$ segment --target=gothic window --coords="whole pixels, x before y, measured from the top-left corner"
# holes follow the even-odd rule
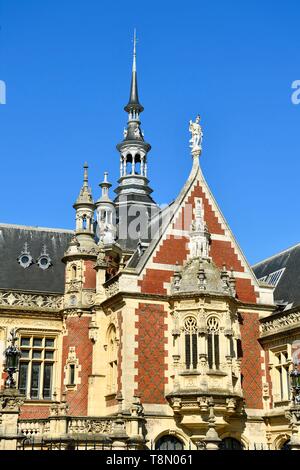
[[[220,362],[219,353],[219,320],[215,317],[210,317],[207,322],[208,335],[207,336],[208,363],[210,369],[219,369]]]
[[[87,228],[87,216],[85,215],[83,215],[82,220],[82,226],[83,230],[86,230]]]
[[[163,436],[159,439],[158,440],[155,445],[155,450],[183,450],[184,448],[183,442],[175,436],[174,436],[167,435]]]
[[[108,335],[107,353],[108,357],[108,394],[117,393],[117,365],[118,343],[116,333],[116,329],[114,325],[109,326]]]
[[[55,350],[55,339],[50,337],[22,335],[20,339],[20,345],[21,355],[19,367],[18,383],[18,387],[21,393],[25,395],[29,399],[41,400],[42,399],[52,399],[53,374]]]
[[[197,355],[198,357],[197,350],[197,320],[193,317],[187,317],[184,322],[185,338],[185,361],[187,369],[197,369]]]

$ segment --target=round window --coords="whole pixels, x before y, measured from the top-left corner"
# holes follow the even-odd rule
[[[45,270],[45,269],[49,268],[50,264],[51,266],[51,261],[49,257],[47,256],[41,256],[38,261],[38,264],[40,268]]]
[[[18,261],[21,267],[26,268],[28,268],[33,262],[32,256],[30,254],[24,253],[26,254],[21,254],[18,259]]]

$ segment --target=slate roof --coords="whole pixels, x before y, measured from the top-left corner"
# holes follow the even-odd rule
[[[276,303],[286,302],[290,308],[300,305],[300,244],[298,244],[256,264],[252,268],[257,278],[260,279],[273,273],[281,269],[285,268],[274,290],[274,299]]]
[[[72,230],[55,229],[4,224],[0,224],[0,289],[13,289],[23,291],[34,291],[42,293],[63,293],[64,289],[64,273],[65,265],[61,260],[74,233]],[[28,250],[33,258],[34,263],[24,269],[19,263],[17,259],[23,250],[25,242],[28,244]],[[40,268],[36,261],[41,254],[45,245],[51,260],[51,266],[44,270]]]

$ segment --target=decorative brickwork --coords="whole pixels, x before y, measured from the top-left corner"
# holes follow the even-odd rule
[[[188,240],[186,237],[182,237],[178,238],[172,235],[164,240],[153,261],[156,263],[169,264],[176,264],[177,261],[181,266],[186,259],[189,252],[188,247]]]
[[[253,286],[251,283],[250,279],[238,278],[236,278],[236,287],[237,297],[240,301],[250,303],[256,303],[256,300],[258,295],[255,291]]]
[[[141,291],[144,293],[162,294],[166,294],[167,292],[163,285],[165,281],[166,282],[170,282],[171,277],[175,274],[173,271],[166,271],[151,269],[146,269],[146,273],[141,281],[139,281],[139,286],[141,286]]]
[[[258,341],[259,335],[259,317],[257,313],[242,313],[241,316],[242,360],[241,368],[242,377],[242,386],[246,403],[246,407],[257,409],[262,409],[262,381],[261,358],[261,353],[262,349]]]
[[[88,288],[95,289],[96,287],[96,271],[94,268],[95,262],[91,260],[85,260],[84,263],[84,279],[83,288]]]
[[[168,365],[164,363],[167,353],[165,346],[167,339],[164,334],[167,328],[167,326],[164,321],[167,315],[162,305],[152,304],[139,304],[139,308],[135,311],[138,317],[135,327],[139,330],[134,340],[138,343],[135,353],[138,359],[134,366],[139,370],[135,378],[138,385],[135,393],[140,394],[142,403],[161,404],[166,403],[165,396],[165,383],[167,383],[167,379],[164,375]]]
[[[191,194],[187,200],[182,210],[179,214],[174,223],[173,228],[178,229],[190,230],[190,226],[192,221],[192,212],[190,209],[191,205],[193,210],[195,207],[195,198],[201,198],[204,210],[205,221],[208,227],[209,232],[211,233],[224,235],[224,231],[222,228],[217,216],[213,210],[212,207],[204,193],[201,187],[199,181],[194,188]]]
[[[75,347],[76,352],[76,356],[81,367],[79,374],[81,381],[76,390],[67,391],[67,401],[70,407],[69,414],[77,416],[83,416],[87,414],[88,386],[88,378],[92,373],[92,343],[89,338],[89,329],[90,317],[71,317],[66,319],[66,328],[69,334],[63,337],[63,345],[62,366],[64,367],[66,363],[70,347]],[[66,390],[63,384],[63,372],[62,374],[62,390]]]
[[[24,405],[21,407],[20,418],[21,419],[37,419],[48,418],[50,414],[49,409],[49,405],[42,406],[34,405]]]
[[[210,250],[210,254],[216,265],[221,269],[224,263],[228,269],[234,268],[233,271],[244,272],[244,269],[234,250],[230,241],[212,240]]]

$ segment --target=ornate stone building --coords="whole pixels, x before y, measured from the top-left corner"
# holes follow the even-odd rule
[[[201,172],[202,134],[199,115],[190,125],[191,171],[178,197],[168,207],[161,209],[151,197],[148,174],[150,144],[145,141],[140,119],[143,109],[138,96],[135,46],[129,101],[125,108],[128,118],[122,141],[116,146],[120,156],[120,176],[114,201],[109,194],[110,184],[105,172],[99,199],[94,201],[88,182],[88,166],[84,165],[83,185],[75,204],[75,231],[4,225],[0,225],[0,340],[1,356],[8,344],[10,330],[15,327],[21,356],[16,379],[18,392],[9,395],[2,391],[0,440],[2,448],[50,447],[58,442],[65,447],[186,449],[209,448],[280,449],[290,438],[292,431],[286,411],[290,400],[289,378],[292,340],[299,338],[300,315],[297,305],[285,310],[273,298],[274,284],[256,279],[267,275],[255,267],[256,276],[237,243]],[[3,388],[6,380],[5,362],[0,364]]]

